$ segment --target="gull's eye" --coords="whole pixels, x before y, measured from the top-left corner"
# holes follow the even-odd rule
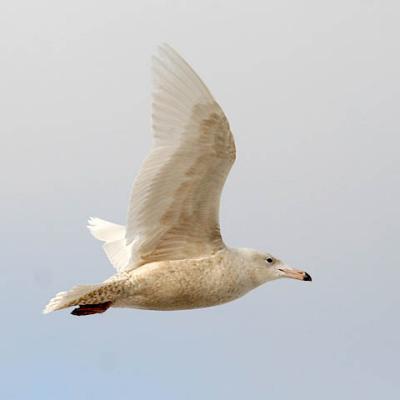
[[[271,264],[273,263],[273,259],[269,257],[270,258],[266,258],[266,261]]]

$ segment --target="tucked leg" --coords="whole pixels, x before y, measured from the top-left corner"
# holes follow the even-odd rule
[[[113,302],[109,301],[104,303],[94,304],[80,305],[71,312],[71,314],[79,316],[82,316],[105,312],[112,304],[112,303]]]

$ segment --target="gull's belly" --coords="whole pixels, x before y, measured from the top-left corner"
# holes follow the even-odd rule
[[[210,259],[192,260],[184,260],[160,262],[145,265],[134,271],[129,276],[124,294],[116,303],[115,306],[159,310],[178,310],[205,307],[221,304],[235,299],[246,293],[251,287],[244,281],[239,269],[232,264],[211,256]]]

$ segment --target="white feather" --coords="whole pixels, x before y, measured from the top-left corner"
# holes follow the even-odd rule
[[[102,241],[109,242],[117,240],[125,236],[125,227],[121,225],[117,224],[98,218],[94,217],[90,217],[88,221],[88,225],[87,226],[92,235],[97,239]]]
[[[126,230],[124,226],[106,221],[99,218],[90,218],[88,222],[88,228],[92,235],[97,239],[105,242],[103,248],[111,264],[118,270],[125,268],[128,265],[131,254],[130,246],[126,246],[125,236]]]

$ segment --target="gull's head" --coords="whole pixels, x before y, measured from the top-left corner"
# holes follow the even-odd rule
[[[305,281],[311,281],[312,279],[310,275],[306,272],[289,266],[279,259],[268,253],[260,252],[255,250],[245,249],[241,249],[244,256],[246,264],[256,283],[259,285],[268,281],[275,280],[281,278],[287,278]]]

